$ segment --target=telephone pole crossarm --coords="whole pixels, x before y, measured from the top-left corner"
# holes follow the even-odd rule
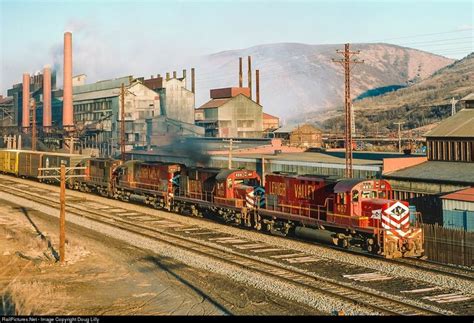
[[[229,145],[225,145],[224,148],[229,148],[228,161],[228,169],[232,169],[232,152],[233,148],[238,148],[233,145],[235,143],[241,143],[241,141],[235,140],[231,138],[232,139],[223,139],[224,142],[229,142]]]

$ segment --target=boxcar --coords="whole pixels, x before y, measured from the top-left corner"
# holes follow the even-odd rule
[[[42,167],[49,168],[56,168],[60,167],[62,162],[64,162],[66,167],[76,167],[83,159],[87,158],[87,156],[76,154],[57,153],[53,152],[44,152],[42,156]]]
[[[36,178],[38,175],[38,168],[42,167],[42,158],[43,152],[37,151],[20,151],[18,157],[18,176]]]
[[[1,150],[0,153],[0,172],[7,174],[13,174],[18,176],[18,156],[20,152],[20,150]]]

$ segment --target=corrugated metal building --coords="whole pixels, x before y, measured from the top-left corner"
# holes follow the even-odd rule
[[[160,114],[160,99],[158,94],[130,76],[117,79],[102,81],[90,84],[73,87],[74,122],[76,126],[87,137],[93,138],[100,146],[117,144],[120,139],[120,125],[121,105],[120,101],[121,85],[124,84],[125,90],[125,126],[126,144],[130,146],[146,146],[146,119]]]
[[[194,124],[195,94],[187,88],[187,79],[183,70],[183,76],[180,78],[174,77],[166,79],[158,75],[157,77],[143,80],[143,84],[158,93],[160,97],[160,101],[161,115],[166,116],[171,119],[177,120],[186,123]]]
[[[0,94],[0,126],[2,129],[2,131],[8,131],[7,127],[8,128],[13,127],[15,126],[15,122],[14,120],[15,116],[15,112],[13,102],[13,97],[4,97]]]
[[[428,146],[428,161],[411,167],[384,174],[383,177],[390,180],[396,198],[404,199],[417,206],[418,211],[422,212],[424,221],[430,223],[443,223],[443,212],[441,195],[474,186],[474,105],[467,104],[465,109],[448,118],[426,134]]]
[[[224,138],[230,137],[237,138],[261,138],[263,134],[263,116],[262,107],[250,98],[250,88],[225,88],[223,89],[215,89],[211,90],[211,100],[204,104],[195,111],[196,120],[196,124],[205,128],[206,136]]]
[[[424,135],[427,137],[428,160],[439,161],[449,161],[474,162],[474,94],[471,94],[460,100],[462,105],[466,107],[455,114],[455,115],[448,118],[435,128]]]
[[[467,231],[474,231],[474,188],[470,188],[462,190],[456,192],[441,196],[443,212],[443,224],[445,227],[456,228],[461,228]]]

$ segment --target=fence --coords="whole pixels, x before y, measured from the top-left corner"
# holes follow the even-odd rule
[[[430,260],[443,263],[467,266],[471,267],[473,265],[474,243],[474,232],[468,232],[462,229],[445,228],[441,226],[429,224],[423,224],[425,239],[425,254],[428,258]]]

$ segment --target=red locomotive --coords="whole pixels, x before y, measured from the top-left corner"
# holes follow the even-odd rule
[[[293,232],[297,235],[330,242],[343,247],[357,245],[370,252],[380,254],[388,258],[418,256],[423,256],[423,231],[419,228],[417,219],[411,219],[407,202],[393,200],[391,186],[387,181],[367,179],[335,180],[320,176],[303,176],[276,174],[265,175],[265,188],[261,186],[261,179],[257,172],[250,170],[224,170],[213,168],[190,168],[174,163],[131,161],[123,163],[114,159],[96,158],[86,158],[79,163],[87,168],[83,171],[85,178],[77,178],[69,182],[69,187],[87,192],[96,192],[102,195],[126,201],[132,200],[142,202],[154,207],[196,216],[210,215],[220,217],[226,221],[282,235]],[[27,152],[35,155],[40,152]]]
[[[267,208],[258,211],[269,230],[279,230],[286,234],[290,228],[294,228],[297,235],[328,241],[344,247],[354,244],[360,245],[369,252],[381,254],[388,258],[398,257],[423,256],[423,237],[422,230],[417,227],[417,223],[410,223],[410,214],[407,202],[391,200],[392,193],[390,184],[384,180],[345,180],[333,181],[318,177],[310,176],[267,175],[265,188],[266,194]]]

